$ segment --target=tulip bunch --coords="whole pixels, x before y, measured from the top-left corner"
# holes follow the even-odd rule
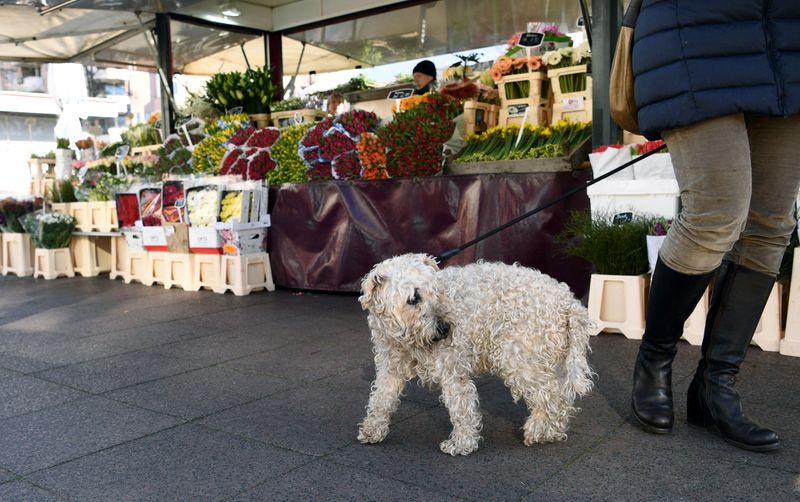
[[[386,157],[385,148],[381,140],[376,134],[370,133],[366,133],[361,135],[357,148],[363,169],[362,174],[362,178],[372,180],[389,178],[386,168]]]
[[[248,126],[239,130],[239,131],[235,133],[233,137],[230,138],[229,143],[237,146],[241,146],[245,144],[252,135],[255,132],[256,128],[252,126]]]
[[[301,156],[298,153],[299,142],[305,134],[314,124],[297,124],[282,129],[280,137],[270,149],[270,153],[277,163],[276,169],[272,170],[267,173],[267,180],[271,185],[289,182],[300,182],[305,180],[306,167]]]
[[[432,93],[427,96],[426,102],[403,112],[395,113],[393,121],[377,132],[387,151],[387,172],[391,177],[420,176],[434,175],[442,169],[442,146],[451,136],[455,127],[453,120],[462,110],[456,100],[440,94]]]
[[[566,151],[575,147],[591,136],[591,122],[577,123],[565,119],[551,126],[534,126],[524,123],[521,135],[519,125],[500,126],[492,128],[483,133],[471,135],[467,140],[467,145],[455,162],[458,163],[521,159],[564,156]]]

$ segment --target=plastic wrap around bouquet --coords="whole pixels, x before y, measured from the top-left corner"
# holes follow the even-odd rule
[[[280,137],[280,129],[270,127],[258,129],[251,126],[240,129],[228,142],[227,151],[219,164],[219,175],[239,175],[245,180],[264,180],[269,172],[277,168],[277,164],[272,157],[270,150]]]
[[[358,179],[364,176],[364,167],[358,146],[361,141],[363,135],[375,133],[381,121],[375,113],[356,109],[337,116],[334,120],[326,119],[318,123],[308,131],[299,144],[298,153],[308,167],[307,178],[311,180],[338,179]]]
[[[22,225],[31,238],[36,248],[45,249],[56,249],[65,248],[69,246],[72,233],[76,223],[74,217],[58,212],[51,212],[45,213],[41,210],[26,214],[21,219]]]

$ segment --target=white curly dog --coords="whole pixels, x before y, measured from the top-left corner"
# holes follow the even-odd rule
[[[520,266],[482,262],[465,266],[440,269],[432,257],[422,254],[404,254],[379,263],[363,279],[360,301],[368,316],[376,368],[376,377],[371,387],[366,416],[359,426],[358,440],[364,443],[378,443],[387,436],[391,415],[396,409],[406,382],[415,377],[425,384],[440,384],[442,391],[441,400],[448,410],[453,429],[448,439],[440,443],[440,450],[451,455],[466,455],[476,450],[480,439],[481,421],[477,389],[471,377],[489,374],[499,375],[510,389],[515,402],[523,397],[530,413],[523,427],[524,445],[565,440],[569,420],[576,411],[574,400],[591,391],[593,374],[587,362],[591,322],[586,309],[572,294],[568,286],[538,271]]]

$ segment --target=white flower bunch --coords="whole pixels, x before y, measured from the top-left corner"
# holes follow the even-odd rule
[[[549,68],[554,68],[585,64],[591,59],[591,55],[588,44],[584,43],[577,47],[564,47],[556,50],[545,52],[542,56],[542,63]]]
[[[72,216],[57,212],[53,212],[44,214],[40,213],[35,217],[42,223],[45,224],[70,224],[74,223],[74,219]]]
[[[219,193],[216,188],[208,189],[189,191],[186,202],[189,213],[189,219],[192,226],[203,227],[212,226],[218,213],[219,205]]]

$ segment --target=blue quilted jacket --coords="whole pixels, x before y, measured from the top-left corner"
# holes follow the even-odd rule
[[[725,115],[744,112],[786,116],[800,112],[800,0],[644,0],[634,30],[633,67],[635,78],[635,91],[640,129],[648,139],[657,139],[662,131]]]

